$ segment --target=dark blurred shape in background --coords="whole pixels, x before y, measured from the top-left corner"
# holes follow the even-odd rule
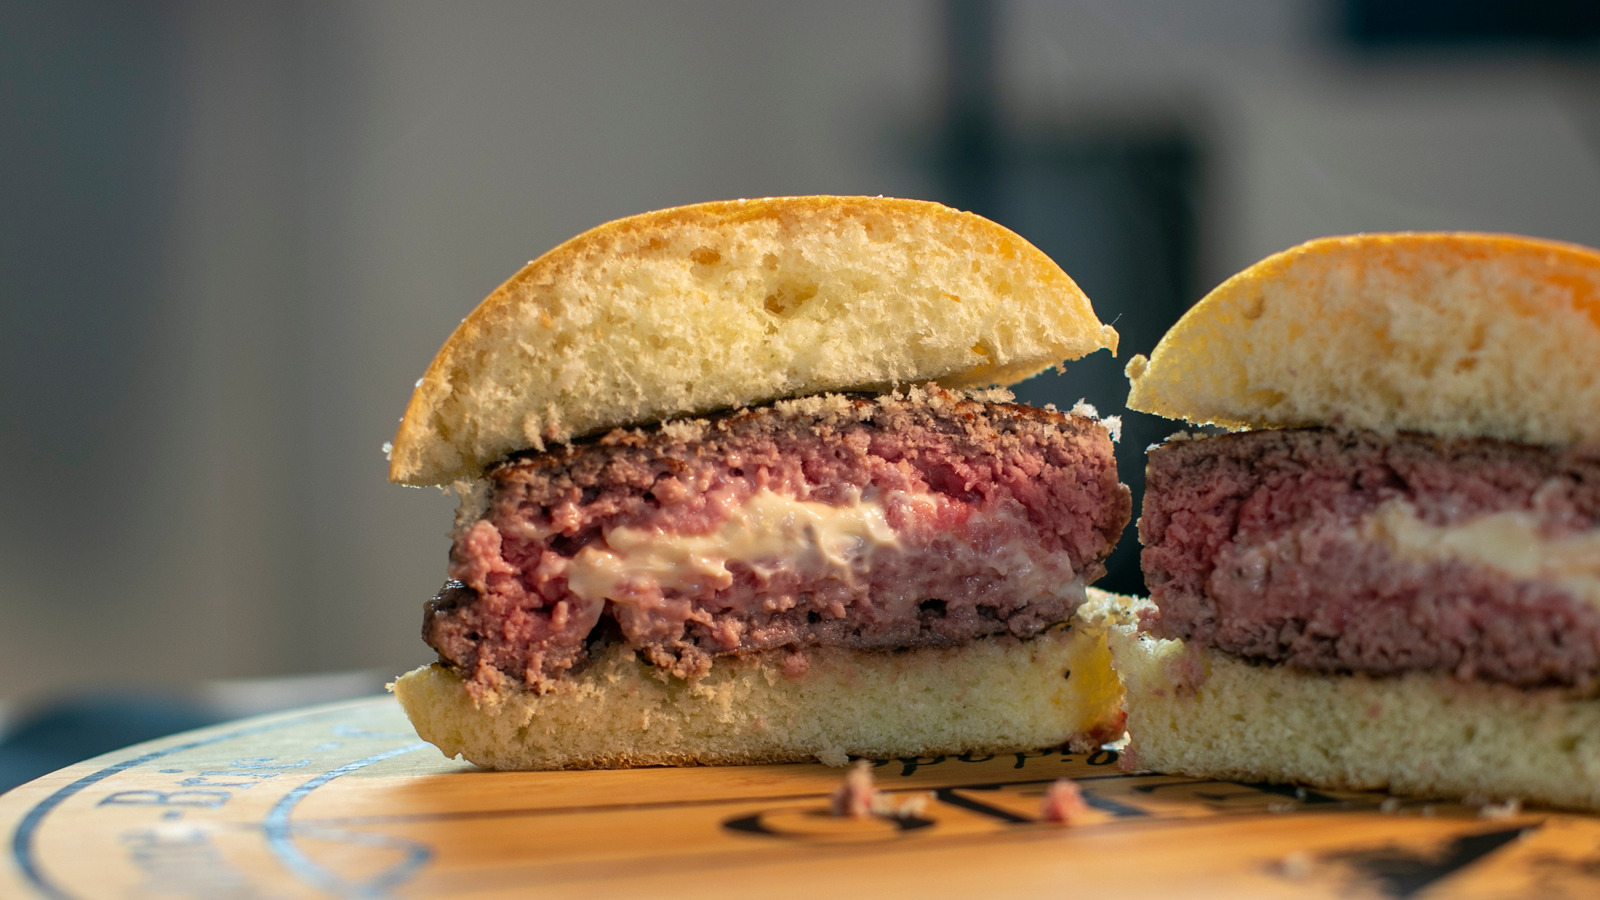
[[[716,198],[811,193],[885,194],[936,199],[996,218],[1058,259],[1123,336],[1118,358],[1101,353],[1020,387],[1023,400],[1068,406],[1081,397],[1125,421],[1118,464],[1137,490],[1144,447],[1173,426],[1124,411],[1126,359],[1149,349],[1182,310],[1234,270],[1310,237],[1365,230],[1469,229],[1523,232],[1600,246],[1600,74],[1596,3],[1334,0],[929,0],[528,4],[509,0],[251,3],[240,0],[0,0],[0,470],[9,476],[0,515],[0,784],[175,727],[374,690],[386,674],[429,660],[416,628],[443,571],[452,500],[386,484],[381,453],[415,379],[456,321],[527,259],[601,221],[649,209]],[[1140,591],[1135,532],[1128,531],[1104,587]]]
[[[943,0],[943,40],[946,52],[942,125],[932,149],[944,184],[934,198],[1007,224],[1056,260],[1092,299],[1099,317],[1119,329],[1121,345],[1117,358],[1103,352],[1069,364],[1063,373],[1047,372],[1016,387],[1023,402],[1068,406],[1085,398],[1105,416],[1121,415],[1124,429],[1117,450],[1119,472],[1132,491],[1135,511],[1141,507],[1144,449],[1176,430],[1169,421],[1123,409],[1129,389],[1121,369],[1131,353],[1146,353],[1199,294],[1198,239],[1202,151],[1186,120],[1136,122],[1067,121],[1024,132],[1002,119],[999,71],[1002,4],[986,0]],[[1110,559],[1100,587],[1126,595],[1146,592],[1132,529]]]
[[[1541,44],[1556,48],[1577,48],[1600,40],[1600,4],[1587,0],[1372,0],[1342,0],[1342,25],[1346,37],[1356,45],[1392,48],[1415,47],[1444,44],[1475,44],[1484,46],[1524,43]]]

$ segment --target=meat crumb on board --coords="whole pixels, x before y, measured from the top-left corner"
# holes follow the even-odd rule
[[[871,764],[865,760],[858,760],[847,773],[844,782],[834,790],[830,798],[830,809],[833,815],[841,817],[858,818],[867,818],[873,814],[874,801],[878,798],[878,793],[874,787]]]
[[[920,816],[926,809],[930,795],[925,793],[914,794],[897,805],[889,794],[877,790],[874,786],[871,761],[857,760],[846,775],[845,780],[830,796],[830,811],[835,817],[866,818],[874,816],[905,819]]]
[[[1089,808],[1078,785],[1069,778],[1061,778],[1052,783],[1045,791],[1040,804],[1040,816],[1044,821],[1064,825],[1071,825],[1081,821],[1084,814]]]

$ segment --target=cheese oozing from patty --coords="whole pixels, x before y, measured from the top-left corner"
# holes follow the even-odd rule
[[[664,591],[688,590],[704,585],[720,591],[734,582],[729,563],[740,563],[760,574],[768,574],[780,567],[793,567],[812,574],[845,577],[870,564],[871,555],[883,548],[899,548],[899,539],[887,520],[882,502],[862,495],[842,506],[799,500],[762,489],[734,508],[716,532],[702,535],[670,534],[650,528],[616,527],[604,534],[604,546],[586,546],[571,561],[567,569],[568,588],[584,600],[618,599],[628,594],[626,587],[651,584]]]
[[[1543,536],[1539,518],[1529,512],[1512,510],[1486,514],[1454,526],[1436,526],[1422,521],[1414,505],[1401,499],[1385,502],[1364,520],[1360,528],[1362,538],[1374,541],[1407,558],[1421,562],[1458,561],[1478,565],[1510,578],[1554,583],[1583,601],[1600,606],[1600,529],[1557,537]]]

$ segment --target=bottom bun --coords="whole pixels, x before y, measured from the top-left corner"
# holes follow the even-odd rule
[[[1029,749],[1070,744],[1084,747],[1121,737],[1120,686],[1111,671],[1104,627],[1075,622],[1023,640],[1010,637],[985,638],[959,647],[882,651],[811,648],[805,674],[785,676],[782,650],[717,661],[708,675],[693,683],[667,676],[618,645],[596,656],[585,669],[543,694],[510,689],[475,703],[456,674],[438,664],[404,674],[391,687],[421,737],[451,755],[494,769],[606,768],[651,765],[744,764],[818,760],[844,766],[849,756],[884,758]]]
[[[1315,673],[1274,665],[1252,664],[1212,649],[1194,650],[1180,642],[1153,639],[1121,626],[1108,634],[1115,667],[1125,685],[1130,743],[1121,756],[1128,768],[1228,780],[1297,783],[1336,789],[1387,789],[1397,793],[1435,797],[1519,800],[1575,809],[1600,809],[1600,700],[1578,697],[1571,690],[1531,689],[1459,680],[1448,674],[1417,672],[1385,677]]]

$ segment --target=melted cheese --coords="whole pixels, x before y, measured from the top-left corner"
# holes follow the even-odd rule
[[[1487,514],[1456,526],[1436,526],[1422,522],[1413,504],[1393,500],[1380,507],[1362,523],[1362,537],[1375,540],[1403,556],[1425,562],[1456,560],[1477,564],[1513,579],[1548,581],[1593,604],[1600,605],[1600,531],[1592,531],[1551,539],[1541,536],[1539,518],[1527,512],[1510,511]]]
[[[727,564],[737,561],[759,572],[790,566],[820,574],[835,572],[844,575],[865,566],[871,554],[881,548],[900,546],[896,535],[885,519],[883,506],[875,500],[860,498],[844,506],[802,501],[762,489],[734,510],[715,533],[700,535],[667,534],[656,530],[620,527],[606,533],[604,546],[587,546],[572,559],[567,571],[569,589],[585,600],[618,599],[630,588],[651,585],[664,590],[688,590],[705,585],[718,590],[730,586],[733,578]]]

